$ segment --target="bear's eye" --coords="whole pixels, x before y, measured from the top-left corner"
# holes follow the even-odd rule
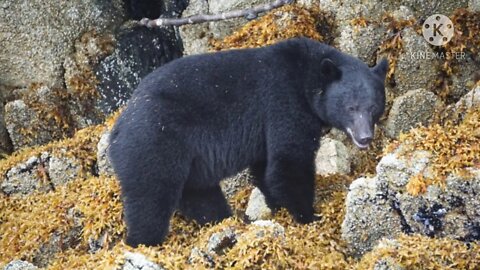
[[[348,112],[354,112],[355,110],[356,109],[352,106],[348,106],[350,107],[347,107]]]

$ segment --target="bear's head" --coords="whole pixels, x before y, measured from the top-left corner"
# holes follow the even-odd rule
[[[324,58],[320,64],[320,69],[323,85],[314,98],[314,108],[321,120],[329,125],[341,130],[348,134],[356,146],[362,149],[367,148],[374,136],[374,126],[379,120],[385,109],[385,88],[384,83],[388,67],[388,61],[384,59],[374,67],[370,68],[365,64],[357,59],[352,62],[340,65],[336,64],[330,58]]]

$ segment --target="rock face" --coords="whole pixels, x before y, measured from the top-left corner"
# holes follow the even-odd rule
[[[4,0],[0,5],[0,52],[0,86],[7,87],[24,87],[34,83],[41,83],[47,86],[61,86],[63,73],[62,66],[64,59],[71,53],[73,41],[77,39],[81,33],[92,30],[99,32],[110,30],[124,19],[123,4],[121,0],[108,1],[104,0],[81,0],[54,2],[39,0],[26,1],[18,0]]]
[[[421,35],[415,32],[415,30],[411,28],[406,28],[402,34],[403,47],[404,49],[402,53],[400,53],[395,69],[395,78],[396,86],[394,89],[397,95],[404,94],[409,91],[421,88],[426,89],[430,89],[433,85],[438,76],[437,68],[439,65],[439,61],[435,59],[431,59],[434,52],[433,50]]]
[[[262,220],[267,219],[271,217],[272,213],[271,209],[269,208],[267,204],[264,196],[258,188],[254,188],[256,189],[253,189],[251,194],[249,198],[249,200],[245,214],[251,221]]]
[[[198,54],[208,52],[208,41],[210,38],[221,39],[230,34],[237,28],[246,23],[248,21],[243,18],[237,18],[233,19],[192,25],[185,25],[180,27],[180,33],[184,46],[184,54],[187,55]],[[215,14],[238,9],[250,8],[256,5],[270,3],[268,0],[226,0],[191,0],[182,15],[182,17],[186,17],[198,14]]]
[[[382,27],[378,27],[374,25],[370,24],[364,27],[359,25],[357,26],[353,26],[349,24],[345,24],[339,28],[340,36],[334,40],[337,45],[337,48],[343,52],[348,53],[359,58],[363,61],[370,64],[374,64],[374,60],[375,53],[378,49],[385,37],[385,31]]]
[[[397,138],[401,132],[405,132],[419,124],[427,125],[434,115],[435,111],[442,109],[443,105],[439,98],[431,92],[421,89],[409,91],[407,93],[395,99],[391,109],[385,126],[387,135],[391,138]]]
[[[140,81],[145,76],[156,68],[172,60],[182,56],[181,45],[172,28],[162,28],[152,29],[127,23],[116,36],[116,44],[113,53],[100,62],[95,70],[95,74],[99,82],[97,89],[100,95],[98,106],[105,114],[109,114],[115,110],[120,106],[125,104]]]
[[[479,240],[480,201],[475,198],[480,191],[480,170],[472,168],[467,178],[452,174],[447,177],[444,188],[434,185],[427,186],[425,193],[413,195],[405,191],[412,177],[431,177],[430,158],[431,154],[425,151],[418,151],[411,153],[410,157],[396,156],[401,148],[395,152],[384,156],[376,168],[377,175],[369,179],[361,178],[353,182],[347,195],[346,208],[346,214],[342,227],[342,235],[354,253],[360,255],[371,249],[380,238],[395,238],[400,232],[421,234],[433,237],[448,237],[468,241]]]
[[[315,160],[316,170],[316,174],[324,175],[325,176],[331,174],[346,174],[350,173],[351,167],[351,158],[350,153],[347,147],[341,142],[333,139],[327,138],[323,138],[320,143],[320,147],[317,153]]]

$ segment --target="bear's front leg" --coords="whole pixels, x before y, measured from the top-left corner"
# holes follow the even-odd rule
[[[271,205],[276,206],[285,207],[295,219],[298,223],[308,223],[313,221],[313,217],[314,211],[313,207],[314,195],[314,174],[313,151],[307,149],[301,150],[297,148],[295,152],[274,152],[269,158],[266,169],[265,184],[267,188],[267,201]],[[299,156],[294,153],[301,153]]]

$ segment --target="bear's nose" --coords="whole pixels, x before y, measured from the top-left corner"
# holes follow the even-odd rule
[[[363,145],[366,145],[370,143],[373,139],[371,136],[364,136],[366,137],[362,137],[358,139],[358,142]]]

